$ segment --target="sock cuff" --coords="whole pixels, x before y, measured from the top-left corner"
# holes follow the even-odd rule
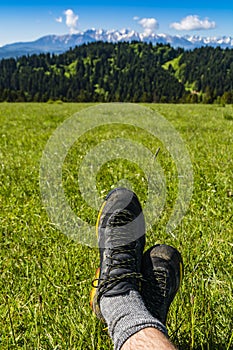
[[[145,328],[152,327],[157,329],[167,336],[167,330],[164,324],[163,324],[157,319],[153,317],[147,309],[145,305],[139,292],[131,290],[129,292],[122,295],[109,297],[103,296],[100,301],[100,306],[102,314],[107,323],[110,336],[113,341],[115,350],[119,350],[128,338],[130,338],[132,335]]]
[[[124,343],[132,336],[136,333],[143,329],[150,327],[155,328],[160,331],[166,336],[168,336],[167,330],[166,328],[159,320],[155,319],[154,320],[153,322],[142,321],[142,324],[133,325],[129,328],[117,339],[116,340],[114,344],[114,350],[120,350]]]

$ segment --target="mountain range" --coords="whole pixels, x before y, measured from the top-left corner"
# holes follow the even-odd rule
[[[44,53],[48,52],[56,54],[62,53],[70,49],[83,44],[100,41],[107,42],[111,42],[115,43],[124,41],[129,42],[135,41],[150,42],[154,45],[158,43],[169,44],[175,48],[180,47],[188,50],[204,46],[208,46],[226,48],[233,48],[233,38],[229,36],[215,37],[187,36],[174,36],[166,34],[155,34],[147,35],[131,30],[126,29],[120,30],[111,30],[111,31],[100,29],[98,30],[94,29],[90,29],[83,32],[79,32],[75,34],[59,35],[48,35],[31,42],[21,42],[5,45],[0,48],[0,59],[3,58],[18,57],[23,55]]]

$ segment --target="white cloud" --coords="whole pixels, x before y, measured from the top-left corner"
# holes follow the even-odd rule
[[[66,17],[66,24],[69,29],[70,33],[71,34],[75,34],[77,31],[77,24],[79,17],[79,16],[74,13],[73,10],[69,9],[67,9],[64,13]]]
[[[62,23],[63,19],[62,21],[62,17],[59,17],[55,19],[57,21],[55,22]]]
[[[175,29],[178,30],[200,30],[205,29],[203,30],[212,29],[216,27],[216,23],[213,21],[209,21],[208,17],[203,20],[200,19],[199,16],[195,15],[189,15],[181,20],[180,22],[175,22],[170,24],[170,27]]]
[[[139,19],[138,17],[134,17],[134,19],[138,21],[138,23],[142,26],[144,30],[143,35],[145,36],[149,36],[153,33],[154,33],[157,28],[158,30],[159,25],[157,20],[154,18],[145,18]]]

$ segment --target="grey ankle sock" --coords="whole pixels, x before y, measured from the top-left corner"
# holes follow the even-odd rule
[[[140,330],[149,327],[154,327],[162,332],[167,336],[167,331],[165,326],[157,319],[152,316],[146,308],[143,302],[141,295],[136,291],[132,290],[127,293],[122,295],[116,296],[103,296],[100,301],[100,306],[101,312],[108,326],[108,330],[111,337],[113,341],[115,350],[119,350],[127,339]]]

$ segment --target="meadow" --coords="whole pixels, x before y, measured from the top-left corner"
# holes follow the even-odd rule
[[[98,250],[72,240],[56,228],[48,216],[42,202],[39,184],[39,173],[42,154],[49,137],[64,120],[93,104],[76,103],[0,103],[1,138],[0,161],[1,168],[0,189],[1,223],[0,232],[0,349],[41,349],[103,350],[113,348],[104,325],[96,319],[89,306],[89,296],[93,275],[98,265]],[[158,157],[167,179],[167,197],[163,213],[154,225],[147,233],[147,247],[156,243],[166,243],[174,246],[182,253],[184,264],[184,278],[180,289],[170,309],[167,326],[172,340],[181,350],[191,349],[228,350],[233,349],[232,321],[233,307],[232,299],[233,193],[233,105],[199,105],[147,104],[147,107],[159,112],[169,121],[182,137],[189,152],[193,167],[194,181],[193,195],[187,213],[172,235],[166,232],[165,226],[177,192],[177,184],[175,167],[170,156],[158,141],[145,134],[136,133],[132,130],[127,131],[128,135],[144,144],[154,152],[161,146],[161,153]],[[89,207],[82,198],[78,187],[77,170],[85,153],[102,140],[124,135],[125,131],[119,127],[114,130],[101,128],[95,132],[85,134],[71,149],[65,160],[63,170],[63,183],[67,198],[74,211],[84,219],[94,224],[97,216],[97,211]],[[123,177],[129,180],[142,202],[146,200],[146,182],[143,173],[137,165],[125,160],[117,161],[113,160],[101,168],[97,176],[97,188],[102,198]]]

